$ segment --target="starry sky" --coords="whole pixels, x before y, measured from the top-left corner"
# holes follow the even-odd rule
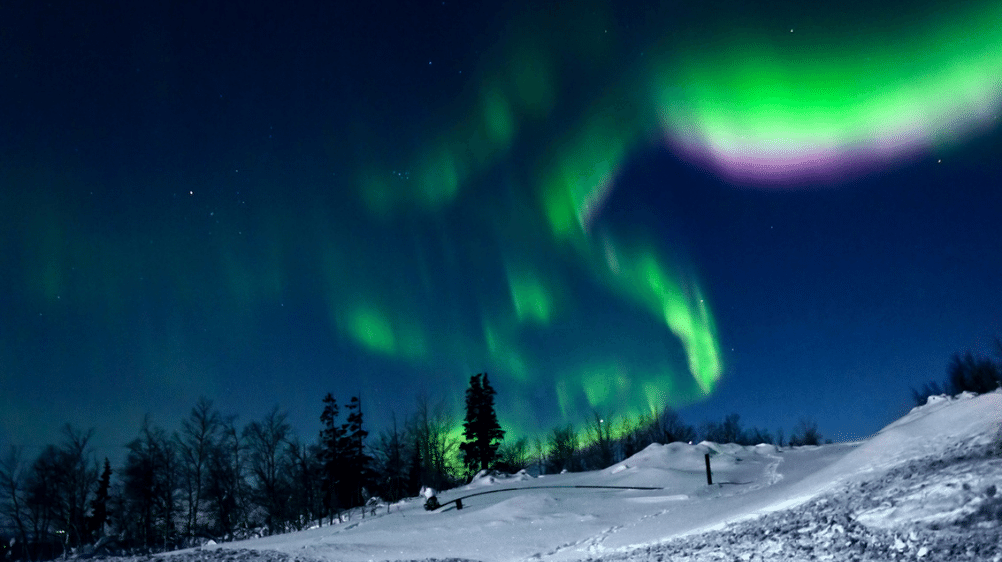
[[[744,424],[788,431],[803,416],[815,418],[823,435],[837,440],[867,436],[909,410],[909,387],[943,377],[950,354],[967,349],[987,353],[1002,324],[1002,6],[976,0],[945,10],[933,2],[512,2],[153,2],[8,2],[0,15],[0,446],[56,443],[62,424],[95,429],[96,454],[116,457],[146,416],[172,430],[202,395],[246,424],[279,405],[302,437],[314,438],[325,392],[345,399],[360,392],[371,431],[410,414],[420,393],[459,409],[470,374],[487,371],[497,391],[501,422],[514,435],[533,436],[567,421],[580,424],[594,409],[614,418],[671,405],[691,424],[739,412]]]

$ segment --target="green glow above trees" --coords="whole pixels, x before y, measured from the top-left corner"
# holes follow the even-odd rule
[[[509,274],[509,284],[512,300],[517,317],[521,321],[545,325],[549,323],[553,304],[548,292],[541,280],[529,273]]]
[[[359,306],[351,313],[349,322],[348,331],[357,342],[370,350],[385,354],[394,354],[397,350],[396,339],[389,321],[384,315],[372,308]]]

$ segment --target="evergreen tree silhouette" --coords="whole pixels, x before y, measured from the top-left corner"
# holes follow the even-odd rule
[[[498,422],[494,405],[495,391],[489,382],[487,373],[472,375],[466,394],[466,416],[463,424],[465,443],[459,444],[465,468],[470,474],[490,468],[496,460],[498,448],[505,434]]]
[[[374,477],[371,467],[373,458],[366,453],[364,442],[368,433],[363,427],[363,416],[360,398],[356,396],[351,398],[346,408],[348,412],[347,421],[341,428],[341,444],[340,448],[343,467],[339,495],[346,500],[349,507],[363,505],[367,499],[363,491],[371,487]]]
[[[108,519],[108,503],[110,496],[110,479],[112,474],[112,470],[107,456],[104,461],[103,471],[100,478],[95,496],[91,504],[91,514],[89,524],[90,530],[96,538],[101,538],[104,534],[104,526]]]
[[[344,427],[336,424],[339,412],[336,400],[330,392],[323,399],[324,407],[320,418],[322,426],[320,434],[320,449],[318,455],[321,466],[321,472],[322,504],[327,516],[332,520],[334,515],[341,507],[345,507],[338,495],[343,473],[342,469],[344,436]]]

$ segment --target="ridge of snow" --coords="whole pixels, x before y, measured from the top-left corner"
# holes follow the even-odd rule
[[[214,550],[250,552],[279,551],[300,560],[360,562],[378,560],[467,559],[494,562],[525,560],[565,561],[589,558],[653,560],[704,560],[728,552],[735,558],[810,559],[830,552],[833,560],[890,559],[892,554],[927,561],[971,556],[988,561],[1002,552],[990,545],[1002,536],[1002,530],[982,515],[1002,506],[1002,494],[988,495],[989,486],[1002,487],[1002,457],[983,456],[1002,424],[1002,390],[978,396],[932,397],[867,440],[814,447],[743,446],[708,442],[653,444],[609,468],[590,472],[547,475],[545,482],[526,474],[482,473],[461,489],[438,492],[442,504],[488,486],[517,489],[464,499],[462,511],[451,505],[434,512],[424,511],[421,501],[402,501],[373,516],[330,527],[202,548],[196,560],[205,560]],[[844,543],[850,539],[875,545],[869,559]],[[655,490],[576,489],[572,486],[652,486]],[[709,452],[714,485],[707,486],[704,457]],[[946,534],[935,529],[945,525],[951,530]]]

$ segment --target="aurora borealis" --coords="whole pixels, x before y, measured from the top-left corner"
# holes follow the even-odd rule
[[[318,2],[287,9],[267,3],[80,7],[15,5],[0,8],[4,79],[0,147],[0,397],[0,444],[50,440],[63,422],[98,428],[97,440],[110,450],[131,439],[146,411],[169,427],[203,394],[247,421],[278,403],[305,436],[313,433],[322,395],[362,393],[374,426],[409,413],[420,391],[458,406],[469,375],[487,370],[498,392],[501,422],[514,434],[542,433],[559,423],[579,423],[594,409],[621,417],[672,404],[698,420],[738,411],[750,423],[786,428],[803,415],[817,415],[826,434],[873,432],[908,402],[907,388],[941,376],[949,354],[1002,331],[1000,273],[999,117],[1002,97],[1002,7],[977,1],[945,11],[933,4],[795,6],[791,3],[510,5],[489,9],[442,2],[353,6]],[[831,405],[837,394],[852,412]]]

